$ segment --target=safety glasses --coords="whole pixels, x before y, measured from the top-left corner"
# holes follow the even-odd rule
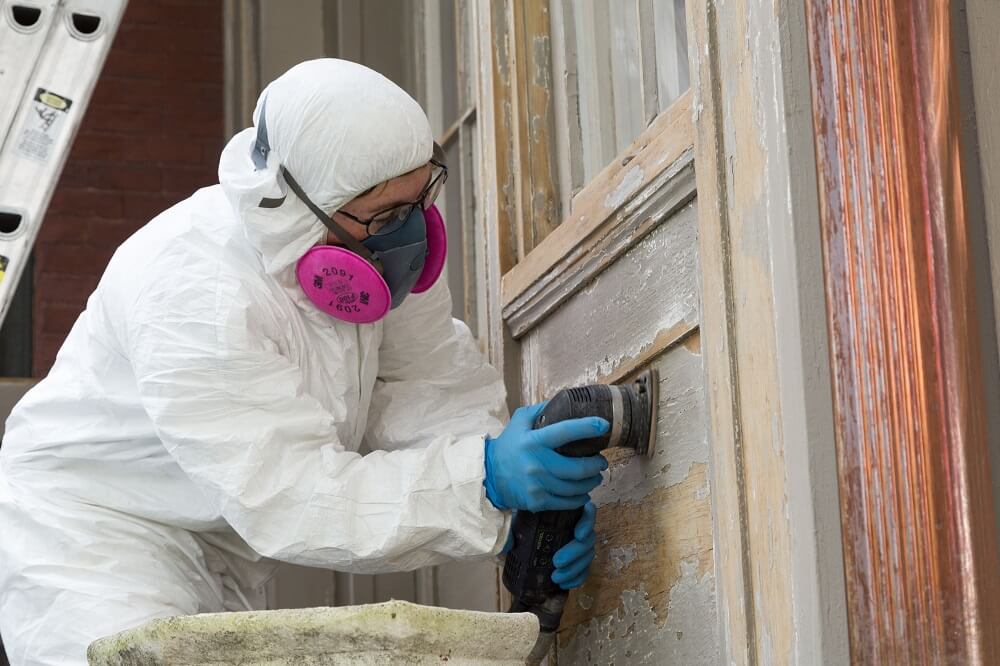
[[[389,234],[399,229],[418,205],[424,210],[433,205],[447,179],[448,172],[443,151],[439,145],[435,142],[433,156],[430,161],[432,169],[428,183],[415,201],[400,204],[374,214],[369,219],[361,219],[343,210],[337,212],[366,227],[369,235],[373,236]]]

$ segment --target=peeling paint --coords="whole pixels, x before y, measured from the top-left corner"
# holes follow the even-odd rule
[[[644,179],[644,173],[642,167],[637,165],[628,170],[622,177],[621,182],[606,197],[604,203],[605,208],[613,210],[619,207],[635,192],[641,187]]]
[[[660,406],[657,425],[656,450],[649,460],[624,452],[609,452],[608,457],[611,464],[605,473],[605,482],[591,494],[596,506],[619,501],[639,502],[657,487],[669,487],[683,482],[689,475],[693,465],[709,463],[709,449],[703,426],[693,427],[693,423],[702,423],[706,420],[704,396],[702,388],[702,366],[700,357],[692,354],[684,346],[669,352],[655,364],[660,373]]]
[[[562,387],[594,382],[639,356],[659,334],[698,319],[700,301],[698,288],[697,207],[692,202],[663,223],[528,333],[531,338],[540,382],[537,388],[541,396],[549,396]]]
[[[558,662],[568,664],[675,664],[689,666],[718,663],[718,651],[714,613],[697,612],[701,609],[715,609],[715,582],[712,572],[700,573],[696,561],[686,561],[681,564],[681,577],[670,593],[666,623],[660,623],[641,584],[637,590],[626,590],[621,594],[619,606],[608,616],[594,619],[578,628],[572,640],[558,651]]]
[[[610,548],[609,553],[613,568],[616,574],[621,574],[624,569],[636,558],[636,547],[634,543],[623,547],[614,547]]]
[[[573,628],[614,612],[624,591],[636,589],[641,584],[648,598],[648,603],[662,623],[668,618],[670,594],[684,575],[683,562],[697,562],[699,578],[714,571],[710,498],[698,496],[707,483],[707,464],[694,466],[685,482],[669,488],[660,488],[638,503],[615,503],[598,508],[597,528],[599,543],[589,578],[581,589],[571,594],[562,626],[566,631],[561,634],[561,642],[565,643],[573,634]],[[714,624],[715,608],[687,608],[684,612],[705,614]],[[587,595],[586,608],[575,599],[582,595]],[[623,567],[626,555],[632,559]]]

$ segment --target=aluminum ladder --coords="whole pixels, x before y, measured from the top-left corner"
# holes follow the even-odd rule
[[[0,0],[0,326],[5,318],[35,241],[42,221],[121,19],[127,0]]]

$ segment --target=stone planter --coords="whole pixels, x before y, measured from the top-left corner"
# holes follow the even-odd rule
[[[232,666],[440,664],[524,664],[539,631],[536,617],[530,614],[506,614],[444,609],[391,600],[387,603],[347,607],[208,614],[153,620],[143,625],[93,642],[87,651],[90,666]]]

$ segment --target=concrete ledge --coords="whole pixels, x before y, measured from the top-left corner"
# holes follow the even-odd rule
[[[409,664],[524,664],[538,634],[538,623],[534,615],[462,611],[423,606],[401,601],[391,601],[386,603],[347,607],[208,614],[154,620],[135,628],[93,642],[87,651],[90,666],[281,666],[295,664],[310,666],[352,664],[366,665]]]

